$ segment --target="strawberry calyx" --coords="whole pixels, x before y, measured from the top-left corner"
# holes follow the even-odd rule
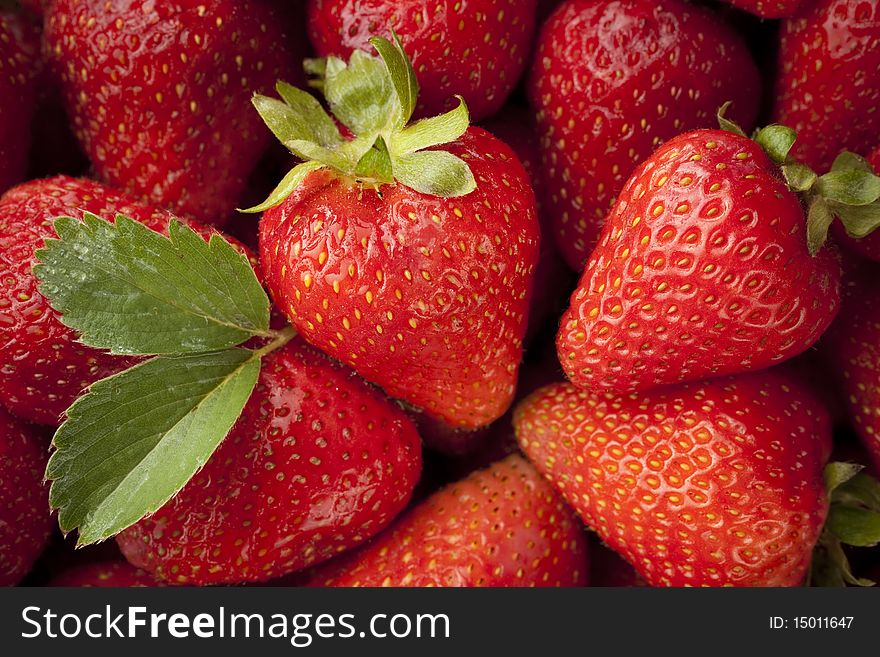
[[[807,212],[807,241],[810,254],[816,255],[827,240],[829,228],[835,219],[839,220],[850,237],[857,239],[865,237],[874,231],[880,224],[880,179],[866,160],[858,155],[848,151],[840,152],[827,174],[819,175],[808,166],[793,159],[790,152],[797,138],[796,132],[790,128],[782,125],[772,124],[756,131],[752,139],[759,144],[771,160],[777,165],[790,190],[801,197]],[[730,102],[719,108],[718,119],[721,129],[746,137],[742,129],[724,116]]]
[[[826,490],[829,500],[829,511],[822,533],[813,553],[813,558],[807,580],[809,586],[873,586],[876,582],[854,575],[843,546],[862,547],[874,547],[880,544],[880,481],[865,473],[863,466],[851,463],[835,462],[827,465],[824,474]]]
[[[253,104],[268,127],[288,150],[302,161],[287,174],[265,202],[242,212],[261,212],[279,204],[293,192],[310,172],[328,168],[361,184],[375,186],[399,183],[423,193],[447,198],[467,195],[477,187],[471,169],[462,159],[436,147],[457,140],[469,127],[469,114],[464,99],[458,96],[459,105],[448,113],[410,123],[416,105],[419,89],[412,66],[396,35],[392,32],[392,40],[375,36],[371,41],[379,56],[356,50],[347,63],[336,57],[306,61],[305,70],[316,78],[312,86],[321,91],[330,109],[329,114],[313,95],[281,81],[276,87],[280,99],[255,94]],[[349,138],[340,130],[340,124],[353,136]]]

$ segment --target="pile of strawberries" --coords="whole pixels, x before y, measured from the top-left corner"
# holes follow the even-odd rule
[[[0,5],[0,585],[136,586],[264,583],[319,586],[746,586],[871,585],[880,569],[880,291],[880,102],[880,0],[301,0],[31,0]],[[266,317],[266,327],[217,320],[227,298]],[[173,366],[176,373],[130,395],[127,378]],[[268,298],[225,282],[238,260]],[[252,376],[237,407],[230,375],[216,374],[238,357],[235,385]],[[161,269],[163,251],[197,254]],[[120,256],[124,238],[143,259]],[[200,437],[214,425],[224,427],[212,442]],[[196,319],[178,325],[181,308]]]

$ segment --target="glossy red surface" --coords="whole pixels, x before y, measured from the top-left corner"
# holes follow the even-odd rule
[[[839,309],[840,266],[836,254],[825,248],[815,257],[808,254],[804,213],[799,198],[787,189],[767,156],[754,141],[721,130],[691,132],[669,141],[636,170],[613,209],[560,326],[556,344],[563,368],[573,384],[593,389],[634,390],[769,367],[801,353],[817,341]]]
[[[653,586],[798,586],[804,577],[827,512],[822,472],[831,450],[831,427],[826,411],[794,380],[771,371],[763,373],[626,395],[582,391],[567,383],[542,388],[518,407],[514,419],[518,442],[528,457],[608,546],[621,554]]]
[[[502,415],[512,400],[527,322],[533,273],[538,259],[539,233],[534,196],[522,166],[509,148],[480,128],[470,128],[460,141],[443,147],[468,162],[478,182],[478,190],[464,197],[446,199],[425,195],[399,184],[375,189],[339,177],[327,170],[312,173],[283,204],[265,212],[261,224],[261,259],[268,287],[278,307],[307,341],[348,365],[390,394],[457,428],[479,428]]]

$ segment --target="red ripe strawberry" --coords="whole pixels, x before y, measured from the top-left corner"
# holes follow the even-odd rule
[[[810,347],[831,323],[839,307],[840,264],[827,248],[812,257],[808,250],[806,221],[799,197],[787,188],[777,167],[757,143],[734,133],[716,130],[701,130],[680,136],[666,143],[634,172],[608,218],[599,243],[590,258],[561,326],[557,341],[559,357],[567,376],[577,386],[625,391],[764,368],[794,356]]]
[[[567,263],[579,272],[595,243],[606,215],[633,169],[664,141],[683,132],[712,125],[717,108],[725,102],[732,100],[736,116],[748,127],[755,120],[761,88],[758,72],[743,41],[719,17],[679,0],[660,3],[649,0],[568,0],[557,9],[542,29],[531,72],[529,96],[537,115],[551,210],[556,222],[554,236]]]
[[[118,535],[117,540],[128,561],[166,581],[184,584],[238,583],[269,580],[329,559],[378,533],[406,506],[419,475],[421,460],[419,437],[412,423],[401,410],[349,371],[296,340],[265,358],[256,388],[237,423],[201,471],[163,508]]]
[[[784,18],[793,16],[804,2],[804,0],[725,0],[729,3],[739,8],[766,19],[773,19]]]
[[[165,231],[172,216],[164,211],[141,204],[130,197],[92,181],[60,177],[26,183],[10,190],[0,198],[0,402],[19,417],[44,424],[57,425],[64,411],[93,382],[131,366],[133,359],[111,356],[78,343],[76,334],[62,323],[58,315],[38,290],[38,282],[32,271],[35,250],[43,246],[45,238],[56,236],[50,221],[59,216],[81,217],[85,211],[110,220],[121,213],[157,231]],[[192,224],[193,228],[206,237],[216,231]]]
[[[49,581],[47,585],[55,587],[80,587],[93,588],[134,587],[138,588],[162,586],[163,584],[146,572],[120,560],[95,563],[78,566],[67,570]]]
[[[24,178],[27,167],[31,120],[35,109],[37,92],[36,75],[39,50],[39,32],[21,13],[0,8],[0,100],[0,188],[1,193]]]
[[[456,587],[494,586],[520,587],[531,586],[582,586],[586,584],[587,570],[586,540],[578,521],[553,490],[521,456],[511,456],[485,470],[477,472],[435,494],[410,511],[389,530],[364,549],[346,556],[316,573],[310,585],[345,587],[361,586]]]
[[[536,0],[473,0],[452,3],[442,0],[308,0],[309,34],[316,51],[323,57],[332,55],[346,59],[356,50],[371,51],[370,39],[377,35],[390,36],[390,28],[396,32],[410,57],[423,90],[418,115],[433,115],[452,108],[456,94],[464,97],[476,121],[498,111],[519,80],[531,45],[535,26]]]
[[[796,151],[798,158],[820,171],[825,171],[842,149],[863,153],[876,146],[880,123],[880,114],[875,110],[880,97],[880,0],[819,0],[805,4],[797,16],[784,22],[781,34],[774,119],[795,129],[800,137]]]
[[[876,469],[880,472],[880,266],[872,263],[866,263],[851,274],[850,279],[845,287],[843,308],[839,319],[835,322],[822,342],[824,356],[829,364],[829,370],[835,373],[847,405],[850,422],[868,451]]]
[[[43,485],[43,477],[48,457],[48,443],[35,429],[15,419],[0,406],[0,586],[13,586],[26,575],[46,544],[50,534],[52,523],[48,499],[48,487]]]
[[[824,410],[792,380],[775,372],[762,373],[623,396],[578,390],[568,383],[542,388],[518,407],[514,420],[520,446],[606,544],[625,557],[652,586],[795,586],[802,582],[828,510],[822,471],[831,449],[830,422]]]
[[[246,180],[269,141],[249,108],[248,101],[255,90],[270,89],[276,80],[296,70],[277,16],[266,0],[177,0],[161,2],[142,0],[114,0],[99,3],[58,0],[46,11],[46,52],[62,82],[62,87],[77,135],[100,177],[110,184],[162,206],[204,222],[218,224],[228,218],[245,186]]]
[[[869,259],[880,262],[880,233],[872,233],[860,239],[855,239],[849,236],[843,228],[842,224],[836,222],[833,226],[835,239],[842,245],[860,255]],[[880,174],[880,147],[878,147],[867,157],[867,161],[876,173]]]
[[[512,399],[527,321],[532,273],[537,261],[539,232],[534,197],[526,174],[512,150],[480,128],[469,128],[459,141],[446,145],[446,151],[468,163],[480,187],[464,197],[440,198],[400,185],[387,185],[377,191],[327,169],[312,172],[284,202],[264,213],[260,227],[261,258],[271,296],[306,340],[357,370],[361,375],[398,397],[456,428],[472,429],[488,424],[503,414]]]

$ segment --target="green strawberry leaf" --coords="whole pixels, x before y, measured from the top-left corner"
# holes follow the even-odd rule
[[[305,121],[311,134],[311,140],[323,146],[332,147],[341,144],[343,140],[336,124],[316,98],[311,94],[284,82],[280,80],[276,85],[276,90],[287,105]]]
[[[476,182],[470,169],[464,161],[448,152],[440,151],[423,151],[398,157],[393,160],[394,177],[402,184],[422,193],[449,198],[467,195],[476,189]]]
[[[731,120],[726,118],[726,113],[732,104],[732,101],[727,101],[717,111],[717,119],[720,129],[737,135],[744,137],[748,137],[743,130],[738,124]]]
[[[856,154],[849,151],[842,151],[835,159],[830,170],[835,171],[855,170],[873,174],[873,169],[866,159]]]
[[[840,485],[834,490],[832,499],[838,503],[864,507],[880,514],[880,481],[864,473],[859,473]]]
[[[880,544],[880,513],[863,508],[840,505],[832,505],[829,515],[827,524],[832,534],[845,544],[860,547],[873,547]]]
[[[343,60],[333,57],[327,58],[324,82],[324,94],[335,117],[357,135],[382,132],[388,124],[398,124],[401,110],[400,103],[396,93],[388,70],[382,60],[361,51],[355,51],[347,65]]]
[[[366,152],[360,160],[356,169],[356,173],[359,177],[366,178],[370,178],[378,182],[392,182],[393,180],[391,159],[385,141],[382,137],[378,137],[373,148]]]
[[[790,163],[782,166],[781,170],[788,186],[793,192],[806,192],[810,190],[819,177],[808,167],[799,163]]]
[[[246,257],[218,235],[207,241],[177,221],[170,223],[168,238],[126,217],[119,216],[114,224],[87,213],[82,222],[72,218],[58,218],[54,224],[59,239],[49,239],[36,255],[39,262],[33,269],[40,282],[40,291],[61,314],[63,323],[80,333],[82,343],[117,354],[177,354],[213,351],[238,345],[253,336],[269,335],[269,300]]]
[[[297,165],[289,171],[264,202],[256,206],[239,211],[245,213],[259,213],[276,206],[280,204],[296,190],[308,174],[324,167],[322,163],[315,161],[309,161]]]
[[[829,229],[834,220],[834,216],[827,202],[820,196],[814,196],[811,200],[808,208],[807,217],[807,240],[809,253],[814,256],[820,251],[827,238]]]
[[[469,126],[469,114],[467,106],[463,98],[459,96],[459,105],[454,109],[440,116],[420,120],[403,130],[395,136],[394,142],[396,155],[402,155],[422,150],[431,147],[455,141],[463,135]]]
[[[755,140],[773,161],[780,165],[785,163],[797,137],[795,131],[785,126],[774,124],[761,129],[756,136]]]
[[[375,37],[370,40],[384,62],[389,74],[400,104],[400,114],[397,118],[397,128],[402,128],[411,118],[415,109],[419,91],[419,87],[411,63],[402,46],[397,34],[392,31],[393,42],[381,37]]]
[[[817,184],[817,190],[826,200],[848,206],[866,206],[880,199],[880,178],[872,173],[856,169],[848,169],[829,172],[819,177]]]
[[[828,204],[834,214],[839,218],[847,233],[851,237],[858,239],[865,237],[873,232],[880,224],[880,200],[868,205],[858,206],[850,206],[829,202]]]
[[[59,511],[59,525],[65,533],[78,528],[80,546],[108,538],[155,511],[175,495],[208,459],[236,421],[255,386],[260,368],[259,353],[237,348],[221,352],[180,357],[158,357],[92,385],[90,392],[71,405],[66,422],[58,429],[53,442],[56,450],[49,461],[46,476],[51,480],[50,505]]]
[[[864,469],[864,466],[857,464],[845,462],[832,462],[825,467],[823,474],[826,490],[829,496],[841,486],[854,478],[860,471]]]

